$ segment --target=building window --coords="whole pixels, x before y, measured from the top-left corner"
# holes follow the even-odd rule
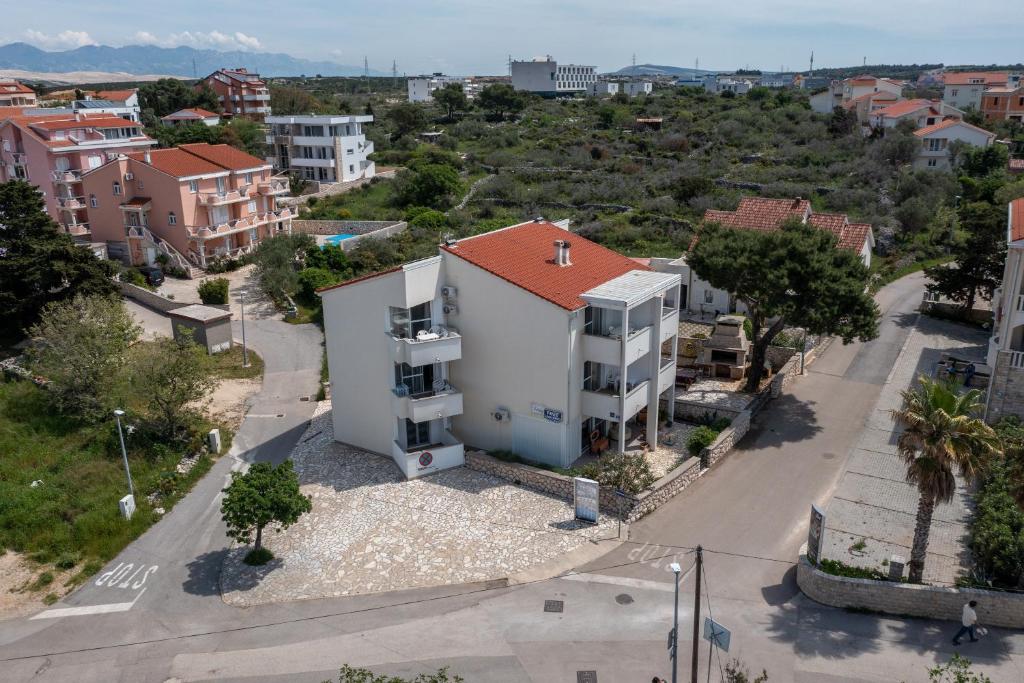
[[[958,95],[958,90],[956,89],[952,89],[950,95],[951,93],[951,97],[957,97]]]
[[[394,307],[390,307],[391,332],[394,337],[414,339],[419,332],[429,330],[431,326],[431,305],[429,301],[409,309]]]
[[[255,213],[257,209],[256,201],[251,199],[248,203],[248,209],[249,213]]]
[[[583,370],[583,378],[582,389],[586,391],[596,391],[598,388],[598,381],[599,383],[597,363],[585,360]]]
[[[168,213],[168,224],[171,225],[176,225],[176,214],[172,211]]]
[[[405,363],[395,364],[395,386],[399,387],[405,385],[408,395],[414,397],[432,392],[434,376],[434,368],[432,364],[413,367]]]
[[[120,181],[113,181],[113,195],[118,196],[122,195],[122,187]]]
[[[355,172],[355,168],[354,165],[349,165],[349,170],[350,174]]]
[[[416,423],[411,420],[405,419],[406,437],[406,447],[410,449],[430,445],[430,423],[426,422]]]
[[[927,164],[928,167],[936,167],[937,165],[937,160],[935,159],[928,159]]]
[[[714,291],[710,289],[706,289],[704,292],[704,303],[709,305],[714,303]]]
[[[198,181],[196,180],[190,180],[189,183],[189,189],[190,193],[196,193],[198,190]]]
[[[244,174],[244,179],[246,184],[252,184],[252,172],[248,172]]]
[[[97,198],[94,194],[90,194],[89,201],[91,209],[92,208],[98,208],[98,202]]]

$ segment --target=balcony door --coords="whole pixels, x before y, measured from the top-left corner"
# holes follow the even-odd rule
[[[432,364],[414,367],[404,363],[395,365],[395,376],[396,386],[406,385],[410,396],[414,397],[431,394],[434,376],[434,368]]]

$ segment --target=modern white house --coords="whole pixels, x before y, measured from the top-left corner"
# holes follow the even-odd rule
[[[735,211],[706,210],[703,223],[716,223],[729,228],[765,231],[778,230],[786,220],[795,219],[830,232],[837,237],[837,248],[855,251],[866,266],[870,267],[874,238],[870,224],[851,223],[845,214],[814,213],[809,201],[800,198],[790,199],[774,199],[755,197],[744,197]],[[679,304],[681,313],[705,318],[725,313],[746,312],[746,307],[729,292],[715,287],[699,278],[688,263],[687,254],[675,258],[651,258],[648,265],[656,271],[679,274],[681,281]]]
[[[1015,416],[1024,419],[1024,199],[1016,199],[1009,204],[1008,212],[1007,243],[1008,248],[1001,287],[995,290],[992,301],[993,325],[988,347],[986,363],[991,374],[986,400],[986,421],[993,423],[1006,416]]]
[[[642,435],[652,447],[657,441],[659,402],[664,400],[669,415],[673,415],[680,277],[672,273],[660,273],[541,219],[441,245],[439,255],[321,290],[336,440],[392,457],[408,478],[463,464],[465,447],[511,451],[531,460],[565,467],[607,438],[617,452]]]
[[[588,95],[594,97],[601,97],[614,96],[620,92],[620,83],[613,81],[596,81],[589,86],[587,93]]]
[[[550,55],[526,61],[512,61],[510,66],[512,86],[517,90],[531,92],[547,97],[586,93],[597,80],[596,67],[572,64],[559,64]]]
[[[915,168],[937,170],[950,170],[952,163],[950,156],[950,144],[956,141],[976,147],[987,147],[993,144],[996,134],[954,118],[948,118],[914,131],[914,136],[922,142],[913,163]]]
[[[652,93],[653,89],[653,84],[649,81],[628,81],[622,84],[622,91],[632,98],[641,95],[648,95]]]
[[[365,140],[364,125],[373,121],[373,117],[368,115],[272,115],[265,118],[270,130],[265,138],[270,152],[267,160],[279,171],[296,173],[306,179],[328,183],[345,182],[374,177],[376,164],[367,158],[374,150],[373,142]]]
[[[754,86],[751,80],[739,79],[713,74],[706,76],[703,80],[703,86],[706,92],[718,94],[724,92],[732,92],[736,94],[746,94]]]
[[[431,101],[435,90],[443,88],[450,83],[455,82],[461,82],[461,80],[452,78],[440,73],[436,73],[429,75],[412,77],[407,80],[408,102],[427,102]]]
[[[901,99],[905,82],[892,79],[880,78],[869,75],[862,75],[847,79],[831,81],[825,91],[813,95],[808,99],[812,110],[818,113],[831,113],[835,107],[841,106],[848,102],[869,94],[887,93]]]

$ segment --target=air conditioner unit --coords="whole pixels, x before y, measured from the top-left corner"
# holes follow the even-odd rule
[[[130,181],[134,179],[134,174],[130,172],[126,172],[125,175],[125,180]]]
[[[454,304],[444,304],[443,307],[443,312],[446,314],[458,314],[458,307]]]
[[[452,286],[443,286],[441,289],[442,296],[446,299],[452,299],[456,298],[457,294],[457,289]]]
[[[492,413],[492,416],[497,422],[510,421],[511,418],[510,411],[506,408],[499,407],[497,410]]]

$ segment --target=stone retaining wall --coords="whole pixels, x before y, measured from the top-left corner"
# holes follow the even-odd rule
[[[801,551],[797,571],[797,584],[805,595],[822,604],[842,608],[864,609],[891,614],[949,620],[959,622],[964,604],[971,600],[976,600],[979,625],[1024,629],[1024,594],[965,588],[951,588],[842,577],[825,573],[810,564],[805,555],[806,545]]]
[[[749,431],[752,413],[748,410],[742,410],[732,420],[730,426],[723,430],[713,442],[701,451],[699,459],[706,467],[710,467],[730,452]]]
[[[313,221],[296,219],[291,223],[294,231],[317,235],[352,234],[355,235],[338,243],[343,251],[349,251],[356,247],[362,239],[380,239],[390,237],[406,230],[407,222],[383,221]]]
[[[172,300],[142,287],[123,281],[118,281],[118,285],[123,296],[134,300],[152,309],[165,313],[190,305],[190,303]],[[230,304],[203,304],[229,312]]]

